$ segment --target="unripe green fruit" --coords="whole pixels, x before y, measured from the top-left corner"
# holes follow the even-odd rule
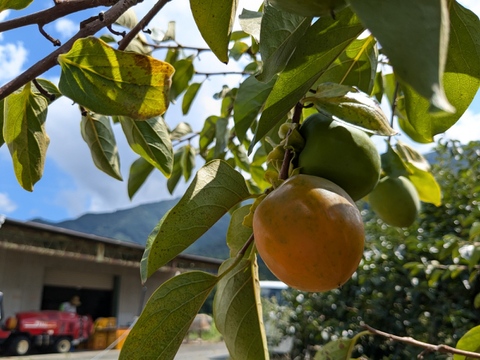
[[[368,199],[372,209],[384,222],[392,226],[401,227],[408,227],[414,222],[420,207],[420,200],[416,189],[410,180],[402,176],[398,177],[392,177],[386,176],[380,180],[376,188],[370,194]]]
[[[344,0],[269,0],[270,4],[279,9],[288,12],[296,14],[307,17],[332,16],[334,12],[342,9],[347,6],[346,1]]]
[[[365,132],[349,125],[345,125],[325,115],[318,113],[307,118],[299,129],[305,140],[305,146],[299,156],[298,164],[301,173],[326,178],[344,189],[355,202],[371,192],[376,186],[380,176],[381,166],[380,157],[374,144]]]

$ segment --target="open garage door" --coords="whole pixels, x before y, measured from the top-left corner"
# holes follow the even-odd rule
[[[73,295],[79,295],[82,304],[77,308],[77,312],[82,315],[89,315],[95,319],[99,317],[109,317],[116,316],[116,283],[114,275],[74,271],[69,271],[54,269],[46,269],[45,273],[41,307],[42,310],[54,309],[58,309],[61,303],[69,300]]]

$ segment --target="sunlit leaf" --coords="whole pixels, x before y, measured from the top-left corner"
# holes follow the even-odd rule
[[[275,83],[276,78],[274,78],[270,81],[266,83],[261,82],[256,79],[255,76],[250,76],[241,83],[238,90],[234,105],[234,114],[235,130],[237,138],[242,142],[245,138],[247,132],[258,115]]]
[[[383,111],[379,103],[371,97],[354,87],[332,83],[322,83],[317,88],[315,94],[304,99],[304,104],[313,103],[320,112],[327,113],[353,125],[361,127],[370,132],[378,135],[391,136],[397,133],[389,124],[389,120]]]
[[[455,114],[429,114],[429,102],[424,99],[411,87],[407,85],[402,85],[405,96],[405,104],[408,120],[418,134],[427,141],[432,142],[435,135],[443,133],[456,123],[472,102],[480,86],[480,63],[478,59],[480,55],[480,20],[474,13],[454,1],[450,1],[450,8],[451,34],[448,46],[448,54],[443,81],[447,97],[456,110]]]
[[[220,158],[225,153],[229,135],[228,126],[228,119],[224,118],[218,118],[215,125],[216,126],[215,133],[215,147],[214,158]]]
[[[462,350],[480,353],[480,326],[476,326],[468,331],[468,332],[461,337],[457,343],[456,348]],[[453,360],[473,360],[473,358],[458,354],[454,354]]]
[[[407,166],[400,156],[398,154],[392,147],[388,142],[387,144],[387,149],[385,153],[381,155],[381,160],[382,170],[387,175],[391,177],[407,176],[412,171],[409,171]]]
[[[257,77],[258,81],[268,82],[278,73],[283,70],[298,43],[298,39],[300,39],[310,25],[312,19],[296,15],[283,11],[277,9],[267,3],[264,7],[264,12],[261,23],[260,40],[260,51],[263,61],[262,72]]]
[[[314,360],[323,360],[327,359],[332,360],[351,360],[351,354],[353,347],[356,343],[351,339],[339,339],[337,340],[331,341],[321,347],[315,355]]]
[[[400,141],[397,141],[396,146],[396,151],[404,161],[424,171],[430,171],[431,168],[429,162],[416,150],[412,147]]]
[[[7,9],[11,9],[18,10],[23,9],[29,6],[33,1],[34,0],[0,0],[0,12]]]
[[[469,232],[469,236],[470,240],[472,240],[480,236],[480,222],[476,221],[477,222],[474,222],[470,228]]]
[[[128,195],[131,200],[133,197],[144,183],[148,177],[154,169],[154,166],[144,159],[145,158],[140,157],[132,163],[129,174],[128,183]]]
[[[329,82],[358,87],[358,89],[367,94],[371,94],[374,84],[378,60],[378,52],[375,39],[372,35],[367,37],[353,41],[347,49],[341,54],[321,77],[317,80],[317,84]]]
[[[419,195],[420,200],[424,202],[431,203],[437,206],[441,205],[442,199],[442,195],[440,186],[430,170],[430,165],[426,159],[418,152],[404,143],[398,141],[396,145],[395,151],[403,161],[409,173],[408,173],[407,177],[414,185]]]
[[[254,145],[268,133],[295,105],[311,88],[316,81],[345,49],[361,34],[364,28],[357,17],[347,8],[339,13],[336,20],[324,16],[318,20],[305,32],[304,36],[300,39],[295,51],[284,70],[279,76],[267,100],[256,130],[254,138],[248,152],[252,152]]]
[[[188,86],[188,87],[183,97],[182,102],[182,111],[183,115],[186,115],[189,111],[192,104],[202,84],[203,83],[193,83]]]
[[[161,221],[156,232],[152,234],[148,242],[142,261],[142,280],[144,281],[159,268],[167,263],[194,242],[235,205],[249,197],[249,193],[242,175],[229,166],[225,161],[215,160],[203,166],[198,172],[183,196],[180,200]]]
[[[172,84],[170,90],[170,100],[174,100],[187,89],[188,85],[194,74],[193,58],[188,58],[179,60],[174,63],[175,71],[172,80]]]
[[[217,58],[224,63],[228,63],[228,46],[231,33],[238,4],[238,0],[207,1],[201,0],[190,0],[190,5],[195,22],[203,38]]]
[[[182,174],[185,180],[186,181],[190,179],[192,172],[192,171],[195,166],[195,159],[196,153],[195,149],[192,145],[188,144],[184,148],[181,160]]]
[[[122,176],[120,170],[120,163],[119,154],[110,120],[107,116],[106,116],[88,112],[82,115],[81,126],[81,133],[84,140],[89,147],[94,163],[99,169],[116,179],[122,180]]]
[[[252,234],[253,231],[252,228],[246,227],[242,224],[245,216],[249,214],[251,205],[244,205],[234,211],[231,217],[229,225],[226,236],[226,241],[228,246],[230,250],[230,257],[235,257],[240,249],[241,249]]]
[[[241,27],[244,32],[250,35],[258,42],[260,38],[261,24],[263,13],[261,12],[253,11],[245,9],[242,9],[242,13],[239,16],[239,23]]]
[[[189,134],[191,134],[193,131],[191,127],[188,123],[182,122],[181,122],[177,124],[177,126],[171,131],[170,136],[171,140],[178,140]]]
[[[265,332],[263,324],[262,311],[258,278],[258,270],[255,261],[243,259],[239,262],[237,266],[222,277],[218,284],[213,304],[215,325],[222,335],[230,355],[233,359],[256,360],[269,359]],[[229,259],[220,268],[219,275],[233,264],[234,259]]]
[[[446,60],[449,37],[449,21],[447,0],[428,1],[406,0],[401,1],[391,0],[349,0],[350,4],[365,25],[379,41],[383,51],[388,57],[397,77],[402,81],[412,86],[420,94],[430,102],[432,108],[450,112],[454,111],[447,99],[443,89],[442,78]]]
[[[39,78],[35,80],[37,81],[37,82],[42,88],[42,89],[48,92],[49,96],[43,95],[34,83],[31,83],[33,84],[32,91],[45,97],[48,103],[50,104],[54,101],[61,97],[62,95],[56,85],[51,82],[51,81],[44,79]]]
[[[166,360],[174,359],[181,344],[195,316],[218,281],[217,277],[208,273],[197,271],[191,271],[173,277],[162,284],[153,294],[148,301],[141,315],[128,335],[122,348],[119,359],[125,360],[146,358]]]
[[[132,29],[137,25],[138,21],[136,14],[132,7],[130,8],[122,14],[115,22],[115,24],[122,26],[129,29]]]
[[[148,119],[163,114],[167,109],[169,100],[168,93],[174,68],[169,64],[145,55],[115,50],[102,41],[93,37],[88,37],[76,41],[70,51],[57,57],[62,69],[59,85],[60,92],[91,111],[101,114],[110,115],[123,115],[138,119]]]
[[[151,164],[161,171],[167,177],[171,175],[173,164],[173,151],[169,133],[166,125],[162,117],[158,116],[144,121],[140,121],[125,117],[120,117],[120,121],[123,131],[132,150],[141,156]]]
[[[47,148],[50,141],[45,129],[45,123],[47,115],[48,103],[44,97],[32,91],[31,83],[27,83],[21,90],[10,95],[2,102],[3,106],[3,138],[8,147],[12,158],[15,174],[18,182],[25,190],[32,191],[35,183],[42,177]]]

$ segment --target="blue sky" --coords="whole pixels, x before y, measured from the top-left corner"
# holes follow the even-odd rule
[[[47,132],[51,140],[47,155],[44,176],[36,185],[32,193],[23,190],[18,184],[14,175],[9,152],[6,146],[0,147],[0,213],[12,219],[25,220],[39,217],[52,221],[59,221],[76,217],[88,212],[108,212],[148,202],[171,198],[165,186],[166,180],[159,172],[153,173],[132,201],[127,196],[127,186],[128,172],[130,165],[137,157],[129,148],[119,126],[115,128],[117,143],[120,152],[122,173],[125,180],[121,183],[102,173],[93,165],[88,148],[81,138],[79,128],[80,116],[77,108],[68,99],[62,98],[54,103],[49,109],[47,121]],[[24,28],[0,34],[0,84],[4,84],[52,51],[52,45],[40,34],[35,26]],[[218,113],[220,104],[211,97],[224,84],[235,86],[239,78],[216,77],[208,80],[202,87],[202,97],[198,99],[187,117],[182,116],[178,106],[171,106],[166,115],[167,124],[172,128],[180,121],[189,122],[195,130],[200,130],[202,123],[208,115]],[[188,0],[176,0],[168,3],[150,25],[166,30],[168,21],[173,20],[177,22],[177,41],[186,46],[205,46],[193,23],[190,13]],[[451,138],[467,141],[480,139],[480,96],[477,97],[471,107],[462,118],[446,135]],[[76,14],[55,22],[46,26],[45,30],[51,35],[65,41],[77,31],[79,22],[97,13],[102,9],[93,9],[80,14]],[[34,12],[50,7],[53,0],[34,0],[32,6],[23,11],[12,11],[0,13],[0,20],[15,18],[22,14]],[[197,65],[204,71],[225,71],[234,67],[234,63],[226,67],[209,54],[202,53],[201,60]],[[257,0],[240,0],[239,9],[256,10],[261,1]],[[476,0],[464,0],[460,2],[480,15],[480,2]],[[146,0],[135,8],[139,17],[144,14],[155,1]],[[57,82],[59,74],[58,67],[41,77]],[[180,186],[174,196],[179,197],[186,186]],[[418,147],[419,151],[427,151],[429,146]]]

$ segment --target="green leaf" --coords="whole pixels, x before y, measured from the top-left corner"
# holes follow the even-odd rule
[[[240,249],[241,249],[252,234],[253,233],[252,228],[244,227],[243,222],[244,218],[249,214],[251,205],[245,205],[235,210],[232,215],[230,221],[226,236],[226,241],[228,246],[230,250],[230,257],[235,257]],[[244,255],[248,257],[248,254]]]
[[[70,51],[57,57],[62,70],[59,85],[60,92],[84,107],[96,113],[108,115],[123,115],[138,119],[148,119],[163,114],[168,106],[168,93],[174,68],[169,64],[145,55],[129,52],[124,52],[113,49],[104,42],[94,37],[88,37],[76,41]]]
[[[409,173],[408,178],[414,185],[419,195],[421,201],[434,204],[436,206],[440,206],[442,201],[442,195],[440,186],[433,175],[430,171],[430,165],[426,159],[422,155],[412,148],[402,142],[398,141],[396,145],[396,152],[403,161],[406,166]]]
[[[364,29],[357,17],[347,8],[339,13],[337,20],[326,17],[320,18],[308,29],[300,40],[295,51],[284,70],[279,76],[267,100],[256,130],[254,138],[249,149],[250,153],[255,144],[267,134],[295,105],[311,88],[316,81],[330,66],[335,60],[360,34]]]
[[[446,61],[449,36],[449,22],[447,0],[428,1],[406,0],[401,1],[391,0],[349,0],[350,4],[365,25],[378,40],[382,46],[382,50],[388,57],[399,80],[410,85],[422,96],[430,102],[431,110],[455,111],[449,103],[445,95],[442,82],[442,78]]]
[[[332,341],[321,347],[319,351],[315,354],[314,360],[323,360],[327,359],[332,360],[351,360],[351,353],[355,344],[354,339],[337,339],[339,340]]]
[[[36,80],[39,85],[53,97],[48,97],[40,93],[40,92],[37,88],[37,86],[33,83],[32,82],[33,87],[32,90],[33,92],[38,94],[44,96],[49,104],[61,97],[62,95],[58,89],[55,84],[54,84],[50,81],[45,79],[37,78]]]
[[[242,175],[229,166],[226,162],[219,160],[214,160],[203,166],[198,172],[182,198],[160,222],[157,233],[151,235],[152,239],[148,242],[142,262],[142,280],[144,281],[153,273],[193,243],[235,205],[249,197],[249,193]]]
[[[173,277],[161,285],[152,295],[134,326],[126,339],[121,351],[119,359],[158,359],[165,360],[174,359],[179,348],[193,320],[219,279],[211,274],[198,271],[191,271]]]
[[[396,151],[392,147],[387,141],[387,151],[381,155],[381,161],[382,169],[385,173],[387,175],[391,177],[408,176],[410,173],[405,163]]]
[[[215,324],[217,328],[223,336],[230,355],[233,359],[252,360],[269,359],[265,332],[263,323],[257,267],[255,261],[243,259],[231,270],[220,279],[214,299],[213,307]],[[228,259],[219,269],[220,274],[231,266],[235,259]]]
[[[45,97],[33,92],[31,83],[27,83],[21,90],[10,95],[3,101],[3,138],[9,149],[12,158],[15,174],[18,182],[26,191],[33,191],[34,184],[42,177],[47,148],[50,141],[45,129],[45,123],[47,115],[48,103]]]
[[[362,39],[358,39],[352,42],[347,48],[334,62],[322,76],[317,80],[317,84],[329,82],[358,87],[358,89],[367,94],[371,94],[376,76],[376,72],[378,61],[378,52],[375,39],[372,35]]]
[[[250,161],[249,161],[247,153],[244,148],[243,145],[236,145],[231,142],[230,142],[228,147],[234,157],[236,166],[238,166],[240,169],[244,171],[249,172],[250,168]]]
[[[408,120],[418,134],[431,143],[434,136],[444,132],[454,125],[467,109],[473,100],[478,90],[480,83],[480,63],[478,59],[480,55],[480,21],[476,15],[453,0],[450,7],[451,36],[448,46],[448,54],[443,79],[446,95],[457,111],[453,114],[429,114],[429,102],[424,99],[410,86],[402,84],[405,97],[405,103]]]
[[[173,151],[169,131],[161,115],[144,121],[140,121],[132,119],[128,117],[120,117],[120,121],[123,131],[132,150],[141,156],[151,164],[161,171],[167,178],[171,175],[173,164]]]
[[[195,98],[202,84],[203,83],[193,83],[188,86],[188,87],[183,97],[182,102],[182,111],[183,115],[186,115],[189,111],[193,101]]]
[[[192,171],[195,166],[195,158],[196,154],[195,149],[192,145],[188,144],[184,148],[181,160],[182,174],[186,182],[190,179],[192,172]]]
[[[260,46],[259,50],[262,55],[263,65],[263,70],[257,77],[258,81],[268,82],[278,73],[282,71],[285,67],[300,39],[311,24],[311,18],[307,18],[276,9],[267,3],[264,7],[264,12],[261,23],[260,38]]]
[[[314,95],[308,97],[303,100],[304,103],[313,103],[318,111],[332,115],[339,119],[364,129],[370,132],[378,135],[389,136],[395,135],[397,132],[390,126],[389,121],[378,102],[356,88],[351,86],[341,85],[334,83],[323,83],[318,86]]]
[[[120,162],[118,150],[109,117],[92,113],[86,113],[88,114],[82,115],[81,128],[82,137],[87,144],[89,146],[94,164],[102,171],[116,179],[123,180],[120,171]]]
[[[33,1],[34,0],[0,0],[0,12],[7,9],[11,9],[18,10],[23,9],[29,6]]]
[[[225,152],[228,141],[229,134],[228,127],[228,119],[224,118],[218,118],[215,125],[216,126],[215,131],[215,145],[214,158],[221,158]]]
[[[115,22],[115,24],[122,26],[129,29],[133,29],[138,23],[138,20],[135,11],[132,9],[134,8],[130,8],[122,14]]]
[[[258,11],[253,11],[245,9],[242,9],[242,13],[238,17],[240,26],[244,32],[250,35],[258,42],[260,38],[261,24],[263,13]]]
[[[195,22],[203,38],[217,58],[224,63],[228,63],[228,46],[238,4],[237,0],[208,1],[200,0],[190,0],[190,5]]]
[[[194,74],[193,58],[188,58],[179,60],[174,63],[175,71],[173,76],[172,83],[170,90],[170,100],[172,101],[174,100],[187,89],[188,85]]]
[[[464,350],[467,351],[480,353],[480,326],[476,326],[468,331],[468,332],[461,337],[457,343],[456,348],[460,350]],[[473,358],[462,355],[454,354],[453,360],[473,360]]]
[[[172,173],[170,177],[167,181],[167,188],[170,194],[173,194],[173,192],[178,183],[182,176],[183,171],[182,170],[182,166],[181,162],[185,148],[182,148],[175,152],[174,157],[174,163]]]
[[[144,183],[147,177],[150,175],[154,168],[149,162],[144,159],[145,158],[140,157],[132,163],[129,174],[128,185],[128,195],[131,200],[135,194]]]
[[[469,231],[469,238],[470,240],[474,240],[475,238],[480,236],[480,222],[477,221],[473,223]]]
[[[216,123],[220,117],[216,116],[209,116],[205,121],[202,129],[200,133],[200,137],[199,142],[200,151],[202,154],[213,141],[215,139],[216,129]]]
[[[234,105],[234,115],[235,131],[238,139],[242,142],[245,138],[247,132],[258,115],[270,93],[275,83],[276,77],[266,83],[258,81],[254,76],[250,76],[241,83],[238,90]]]
[[[171,131],[170,136],[171,140],[178,140],[189,134],[191,134],[193,131],[191,127],[188,123],[182,122],[181,122]]]

